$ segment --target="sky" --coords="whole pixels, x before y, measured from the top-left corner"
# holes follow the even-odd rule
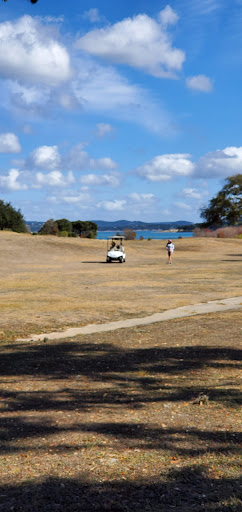
[[[49,219],[90,220],[138,220],[153,222],[184,220],[194,222],[201,222],[200,211],[223,186],[227,177],[241,172],[242,163],[241,115],[242,25],[242,0],[189,0],[113,2],[106,0],[100,2],[81,0],[39,0],[34,6],[27,0],[9,0],[0,4],[0,199],[9,202],[23,213],[25,220],[45,221]]]

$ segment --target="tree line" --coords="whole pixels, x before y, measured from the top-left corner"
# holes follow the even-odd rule
[[[96,223],[89,221],[83,221],[79,220],[71,222],[67,219],[63,218],[57,220],[51,219],[47,220],[40,229],[38,233],[42,235],[53,235],[74,237],[79,236],[85,238],[96,238],[97,232],[98,227]]]

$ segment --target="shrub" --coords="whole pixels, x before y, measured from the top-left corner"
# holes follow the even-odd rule
[[[58,236],[63,237],[68,237],[69,234],[68,231],[66,231],[62,230],[64,231],[59,231]]]
[[[151,241],[153,239],[150,237],[146,240]]]
[[[39,231],[40,234],[43,235],[57,235],[58,233],[58,227],[57,222],[56,222],[52,219],[48,219],[43,225]]]
[[[226,226],[226,227],[215,229],[217,230],[211,230],[207,228],[203,229],[199,228],[195,228],[193,235],[196,237],[203,237],[224,238],[237,238],[241,233],[242,235],[242,226]]]
[[[144,237],[141,235],[139,239],[140,241],[144,240]]]
[[[136,232],[129,228],[125,228],[124,230],[123,228],[122,235],[125,236],[126,241],[127,240],[135,240],[136,236]]]

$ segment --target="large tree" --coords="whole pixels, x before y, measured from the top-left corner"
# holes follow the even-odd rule
[[[16,232],[27,232],[27,230],[23,216],[20,210],[16,210],[11,204],[12,203],[6,203],[5,204],[3,200],[0,200],[0,230],[7,229],[9,229]]]
[[[59,232],[63,232],[64,231],[68,233],[71,233],[72,231],[72,223],[68,220],[64,218],[57,220],[56,221],[58,228]]]
[[[91,221],[86,221],[76,220],[78,221],[73,221],[72,224],[73,232],[78,235],[87,238],[96,238],[97,232],[98,227],[97,224]]]
[[[224,225],[233,225],[237,224],[240,220],[242,216],[242,174],[238,174],[227,178],[224,187],[218,193],[215,197],[211,199],[207,207],[202,208],[201,213],[202,218],[206,220],[208,226],[213,227],[218,227]]]

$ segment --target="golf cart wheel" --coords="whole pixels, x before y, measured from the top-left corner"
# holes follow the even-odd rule
[[[111,262],[111,259],[108,257],[107,256],[106,262],[109,263]]]
[[[122,255],[119,259],[119,262],[122,263],[123,263],[123,259]]]

